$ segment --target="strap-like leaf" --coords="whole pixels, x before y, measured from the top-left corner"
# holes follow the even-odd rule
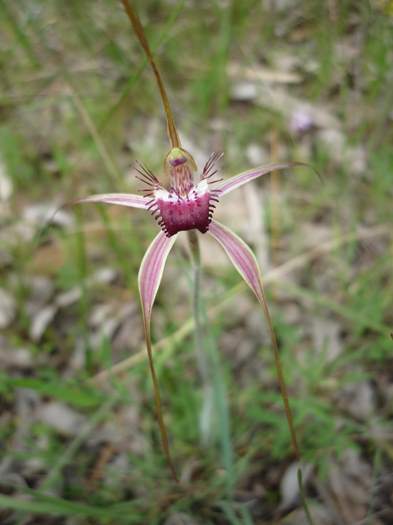
[[[228,193],[240,187],[250,181],[257,178],[270,173],[274,171],[281,170],[297,166],[308,166],[307,164],[300,162],[291,162],[287,163],[273,163],[262,166],[243,172],[228,179],[217,185],[216,187],[220,192],[220,196]]]
[[[168,435],[162,414],[161,399],[158,381],[156,374],[153,360],[151,338],[151,331],[150,326],[152,309],[154,302],[161,280],[166,260],[173,245],[176,239],[176,235],[169,238],[161,231],[154,239],[145,254],[141,264],[138,276],[138,281],[142,310],[144,326],[144,331],[148,356],[149,366],[152,377],[155,401],[156,412],[161,435],[162,446],[174,479],[177,481],[177,477],[174,465],[171,456],[169,446]]]
[[[263,289],[261,275],[257,261],[250,248],[234,233],[229,229],[216,221],[212,221],[209,227],[208,233],[218,241],[223,247],[234,266],[255,294],[263,309],[270,333],[273,349],[276,370],[291,437],[292,446],[297,457],[300,455],[295,431],[293,421],[291,409],[289,403],[288,394],[280,358],[277,341],[270,314]]]
[[[122,193],[109,193],[107,194],[98,194],[83,198],[73,202],[73,204],[86,203],[101,203],[112,204],[143,209],[147,209],[147,201],[149,200],[142,196],[138,195]]]

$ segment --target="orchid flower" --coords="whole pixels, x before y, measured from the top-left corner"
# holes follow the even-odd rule
[[[122,193],[109,193],[93,195],[76,201],[78,203],[103,203],[141,209],[151,214],[160,229],[148,248],[140,265],[138,280],[149,366],[153,382],[157,415],[164,451],[173,474],[176,480],[176,473],[170,456],[167,431],[162,416],[160,394],[153,361],[150,328],[153,304],[160,284],[167,258],[180,232],[197,232],[201,235],[209,235],[223,247],[233,265],[250,288],[263,308],[270,332],[280,387],[290,431],[292,444],[297,456],[299,452],[276,340],[262,285],[261,275],[256,258],[245,242],[226,226],[213,219],[216,206],[224,200],[226,195],[246,184],[274,171],[286,169],[303,163],[272,163],[243,172],[226,180],[217,178],[217,162],[222,155],[214,152],[207,161],[202,170],[198,170],[192,155],[181,146],[169,103],[159,71],[155,63],[138,17],[127,0],[122,0],[123,5],[151,65],[158,84],[167,120],[168,134],[172,146],[164,161],[164,169],[169,185],[163,185],[155,174],[141,164],[136,165],[138,179],[145,185],[141,195]]]

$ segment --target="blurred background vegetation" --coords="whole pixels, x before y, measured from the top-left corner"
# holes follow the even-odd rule
[[[153,317],[156,358],[173,454],[182,482],[181,489],[173,485],[162,455],[143,343],[136,278],[141,258],[157,228],[152,219],[136,210],[93,207],[66,209],[48,219],[60,203],[93,193],[138,190],[133,163],[137,158],[159,176],[168,145],[157,87],[119,1],[0,0],[0,522],[6,524],[219,524],[306,523],[299,499],[289,436],[275,377],[269,339],[258,307],[218,247],[203,238],[204,292],[210,328],[208,344],[217,403],[209,407],[196,363],[189,305],[189,275],[182,245],[171,253]],[[198,1],[147,0],[135,2],[166,82],[184,146],[193,153],[200,167],[213,150],[226,153],[220,169],[224,177],[266,162],[297,159],[313,164],[323,179],[303,168],[270,177],[227,198],[218,214],[253,246],[264,270],[267,293],[279,339],[304,461],[306,492],[316,525],[391,524],[393,495],[393,358],[392,198],[393,148],[393,11],[391,1],[231,0]],[[114,363],[121,363],[121,373],[105,373]]]

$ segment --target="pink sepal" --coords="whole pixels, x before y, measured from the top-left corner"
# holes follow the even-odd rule
[[[277,170],[282,170],[301,165],[308,165],[300,162],[291,162],[289,163],[273,163],[262,166],[243,172],[228,179],[222,182],[217,187],[220,196],[224,195],[240,187],[250,181],[257,178],[270,173]]]
[[[169,238],[161,230],[151,243],[144,256],[140,266],[138,277],[138,281],[143,313],[147,321],[147,324],[150,325],[150,318],[153,305],[161,280],[166,260],[173,245],[177,237],[175,234]]]
[[[73,202],[73,204],[86,203],[99,203],[112,204],[143,209],[147,209],[147,205],[148,199],[142,196],[138,195],[123,193],[109,193],[107,194],[98,194],[83,198]]]
[[[138,282],[143,316],[145,340],[148,356],[149,366],[153,382],[155,405],[157,417],[159,425],[163,449],[173,476],[176,481],[178,481],[175,467],[170,452],[168,434],[162,413],[161,398],[158,380],[155,370],[153,356],[150,327],[152,308],[161,280],[166,260],[171,249],[176,239],[176,234],[168,238],[162,230],[153,240],[145,254],[141,264],[138,276]]]
[[[218,241],[223,247],[234,266],[257,297],[262,304],[264,303],[264,296],[261,281],[261,276],[257,261],[251,250],[244,241],[228,228],[213,220],[209,227],[208,233]]]

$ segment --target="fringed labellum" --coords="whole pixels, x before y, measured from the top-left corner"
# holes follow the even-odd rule
[[[196,164],[190,154],[181,148],[173,148],[167,156],[165,163],[165,171],[169,174],[170,182],[169,189],[162,187],[157,178],[142,166],[138,165],[139,179],[148,186],[143,190],[145,197],[150,198],[148,202],[148,208],[165,234],[169,237],[181,231],[196,229],[205,234],[209,227],[215,207],[218,201],[219,190],[211,187],[222,179],[212,180],[217,172],[215,168],[215,161],[219,159],[221,155],[213,154],[206,164],[200,177],[195,176]]]

